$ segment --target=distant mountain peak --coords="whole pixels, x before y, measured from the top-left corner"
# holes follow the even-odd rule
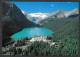
[[[65,12],[61,9],[60,9],[56,12],[58,13],[62,13]]]

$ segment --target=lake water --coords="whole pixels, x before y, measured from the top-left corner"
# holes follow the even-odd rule
[[[15,39],[19,39],[27,37],[30,38],[36,36],[34,35],[39,36],[49,36],[53,34],[54,33],[50,30],[42,27],[32,27],[30,28],[24,28],[23,30],[12,35],[11,38]]]

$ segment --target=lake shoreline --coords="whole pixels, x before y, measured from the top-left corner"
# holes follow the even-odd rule
[[[25,38],[26,37],[31,38],[37,36],[50,36],[55,32],[53,32],[50,30],[43,27],[32,27],[30,28],[25,28],[20,31],[16,33],[11,36],[10,37],[10,38],[17,39]]]

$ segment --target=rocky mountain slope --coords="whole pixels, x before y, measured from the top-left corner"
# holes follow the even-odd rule
[[[3,45],[9,41],[11,39],[10,36],[15,33],[23,29],[23,28],[35,26],[39,26],[37,25],[36,24],[32,22],[27,19],[19,8],[14,4],[6,2],[2,2],[2,10],[3,8],[2,13],[3,17],[2,15],[2,20],[3,22],[2,21],[3,25],[2,29],[3,27],[2,33],[3,37],[2,35],[2,41]]]
[[[74,10],[70,11],[64,11],[60,9],[59,10],[55,12],[50,14],[48,18],[53,18],[53,19],[57,18],[61,19],[59,18],[67,18],[72,15],[76,15],[79,14],[79,11],[76,7]]]

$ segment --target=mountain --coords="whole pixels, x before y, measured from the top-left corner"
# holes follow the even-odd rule
[[[25,11],[24,11],[21,12],[25,15],[26,18],[27,14]]]
[[[22,11],[22,12],[29,21],[34,22],[32,20],[33,18],[28,14],[24,11]]]
[[[64,13],[65,17],[68,17],[72,15],[78,15],[79,14],[79,10],[80,9],[76,8],[72,11],[69,11]]]
[[[52,52],[52,56],[57,56],[55,55],[62,56],[73,56],[71,55],[76,56],[80,55],[78,54],[79,46],[79,16],[75,17],[77,16],[73,17],[65,18],[56,19],[58,18],[54,19],[51,19],[47,21],[49,22],[45,23],[43,21],[44,25],[42,26],[48,29],[49,29],[54,32],[54,33],[51,40],[53,42],[57,42],[58,43],[57,46],[58,44],[57,48],[53,48],[55,47],[55,45],[50,48],[51,49],[46,48],[44,51],[47,50],[47,49],[51,51],[47,51],[45,54],[48,54],[46,55],[50,54],[51,55],[50,53],[51,53]],[[40,43],[39,45],[35,45],[35,42],[32,46],[31,44],[31,47],[34,47],[34,45],[38,47],[39,47]],[[41,51],[43,51],[43,50],[44,49],[40,50]],[[43,47],[42,44],[41,47]],[[49,45],[44,45],[47,46]],[[48,19],[44,19],[46,20]],[[75,50],[75,54],[74,52]],[[48,52],[49,52],[50,52],[49,54]],[[31,49],[32,51],[32,48]]]
[[[23,13],[28,19],[29,20],[33,22],[38,24],[40,21],[47,19],[54,19],[59,18],[57,19],[63,18],[67,18],[73,15],[78,15],[79,13],[79,11],[76,7],[74,10],[70,11],[64,11],[61,9],[57,10],[56,12],[50,13],[36,13],[24,14],[27,12],[22,11]]]
[[[44,19],[48,17],[48,13],[30,13],[29,15],[32,17],[36,18],[40,18],[44,20]]]
[[[24,11],[21,12],[27,17],[25,18],[29,18],[27,19],[37,24],[38,23],[42,20],[46,19],[48,17],[48,13],[32,13],[28,14]]]
[[[80,11],[76,8],[72,11],[70,11],[66,12],[60,9],[57,11],[48,15],[48,18],[45,19],[40,21],[38,24],[40,24],[42,27],[44,24],[51,23],[49,22],[54,20],[52,19],[63,19],[74,18],[78,16],[79,12]]]
[[[64,11],[60,9],[59,10],[55,12],[50,14],[48,18],[53,18],[53,19],[57,18],[61,19],[59,18],[67,18],[72,15],[76,15],[79,14],[79,10],[76,8],[72,11]]]
[[[50,14],[48,18],[54,18],[52,19],[59,18],[64,18],[65,17],[64,12],[63,10],[59,9],[59,10],[55,12]]]
[[[5,43],[9,42],[11,40],[10,36],[19,31],[23,29],[24,28],[35,26],[39,26],[37,25],[36,24],[32,22],[27,19],[19,8],[14,4],[7,2],[2,2],[2,10],[3,8],[2,13],[2,22],[3,20],[2,25],[3,23],[2,29],[3,27],[2,32],[2,42],[4,47]]]
[[[33,20],[32,21],[36,23],[38,23],[42,20],[46,19],[48,17],[48,13],[30,13],[29,15],[31,16]],[[35,18],[35,22],[34,20]]]

